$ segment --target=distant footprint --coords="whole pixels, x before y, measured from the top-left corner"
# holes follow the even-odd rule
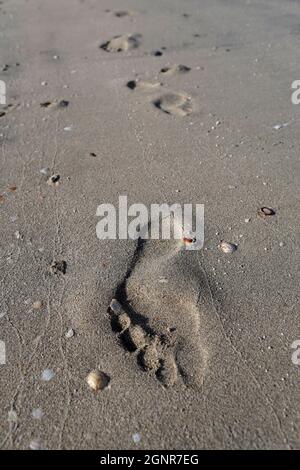
[[[126,86],[132,90],[139,90],[150,91],[156,89],[161,86],[161,83],[160,82],[156,82],[144,80],[129,80],[131,81],[127,82]]]
[[[163,95],[159,98],[153,101],[154,105],[165,113],[180,116],[186,116],[192,112],[192,105],[190,97],[184,93],[168,93]]]
[[[136,13],[135,11],[127,10],[118,10],[114,12],[114,16],[119,17],[117,18],[122,18],[128,16],[132,16],[136,15]]]
[[[161,74],[167,75],[180,74],[184,74],[190,71],[191,69],[190,67],[180,64],[175,64],[175,65],[163,67],[160,71]]]
[[[141,36],[142,35],[138,34],[133,35],[128,34],[117,36],[116,36],[110,40],[104,43],[99,47],[108,52],[120,52],[125,51],[139,47],[140,43]]]
[[[117,334],[121,345],[127,350],[134,354],[141,368],[154,376],[166,387],[171,387],[181,378],[187,386],[200,387],[203,381],[207,360],[207,354],[205,342],[201,335],[200,313],[198,309],[199,292],[204,285],[201,271],[199,267],[196,252],[186,251],[180,242],[172,241],[153,241],[144,243],[140,241],[138,245],[130,267],[123,282],[118,287],[116,291],[116,299],[112,300],[109,308],[111,319],[112,330]]]

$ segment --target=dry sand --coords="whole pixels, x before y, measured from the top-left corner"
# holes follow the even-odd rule
[[[6,365],[0,365],[0,448],[93,449],[300,448],[300,418],[299,367],[291,362],[291,344],[299,338],[299,107],[291,104],[291,81],[299,79],[300,7],[299,1],[139,0],[4,0],[0,5],[2,79],[7,83],[7,104],[13,104],[0,119],[1,135],[0,211],[1,215],[1,278],[0,339],[6,343]],[[177,252],[172,243],[149,242],[135,255],[134,241],[99,241],[96,236],[96,207],[102,203],[117,204],[119,194],[127,194],[129,203],[205,203],[205,247],[199,252]],[[108,386],[95,392],[85,382],[89,372],[99,368],[109,379]],[[116,294],[126,312],[122,321],[107,310]],[[239,250],[229,255],[218,250],[220,239],[237,244]],[[264,220],[256,214],[261,206],[273,207],[277,214]],[[124,337],[115,331],[114,320],[129,328]],[[145,349],[131,353],[132,344]],[[165,365],[155,375],[158,360]],[[57,175],[47,185],[47,176]]]

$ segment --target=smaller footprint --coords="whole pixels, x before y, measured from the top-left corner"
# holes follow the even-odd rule
[[[131,81],[127,82],[126,86],[132,90],[140,90],[149,91],[153,89],[156,89],[162,85],[160,82],[153,82],[145,80],[129,80]]]
[[[179,64],[175,64],[175,65],[163,67],[159,72],[165,75],[182,74],[189,72],[191,69],[191,68],[185,65]]]
[[[132,16],[136,15],[136,12],[135,11],[127,10],[119,10],[114,12],[114,16],[119,17],[117,18],[122,18],[128,16]]]
[[[163,95],[159,98],[153,101],[153,104],[162,111],[168,114],[180,116],[185,116],[191,114],[192,110],[192,106],[191,99],[187,94],[183,93],[168,93]]]
[[[135,34],[133,35],[127,34],[124,35],[116,36],[110,40],[104,43],[99,47],[108,52],[119,52],[126,51],[139,47],[140,44],[141,34]]]

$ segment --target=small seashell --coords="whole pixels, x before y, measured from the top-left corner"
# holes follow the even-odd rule
[[[42,306],[42,301],[38,300],[34,302],[32,306],[33,308],[33,309],[37,310],[41,308]]]
[[[32,412],[32,417],[35,419],[41,419],[43,415],[43,412],[41,408],[36,408],[38,409],[34,409]]]
[[[134,433],[132,437],[135,444],[139,443],[141,441],[141,437],[140,433]]]
[[[75,334],[74,330],[71,328],[66,332],[65,337],[68,339],[74,336]]]
[[[42,372],[41,379],[44,381],[50,381],[55,375],[54,371],[51,369],[46,369]]]
[[[91,389],[95,391],[103,390],[103,389],[107,387],[110,381],[110,377],[108,375],[101,371],[97,370],[92,370],[88,375],[86,378],[86,381]]]
[[[258,215],[263,218],[264,218],[275,215],[275,211],[271,208],[267,207],[261,207],[258,212]]]
[[[225,253],[232,253],[236,251],[237,249],[237,245],[235,244],[224,241],[221,241],[219,245],[218,246],[219,249]]]

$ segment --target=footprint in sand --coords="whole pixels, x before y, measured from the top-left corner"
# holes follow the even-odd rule
[[[127,82],[126,86],[132,90],[150,91],[156,89],[162,85],[160,82],[149,81],[145,80],[129,80],[131,81]]]
[[[175,64],[175,65],[163,67],[160,71],[161,74],[169,76],[169,75],[180,74],[184,74],[190,71],[191,69],[190,67],[180,64]]]
[[[110,40],[104,43],[99,47],[108,52],[119,52],[126,51],[139,47],[140,44],[141,34],[135,34],[133,35],[127,34],[124,35],[116,36]]]
[[[135,356],[141,368],[157,378],[166,387],[170,387],[181,379],[188,386],[199,388],[202,384],[208,357],[204,338],[201,337],[200,312],[198,305],[199,299],[204,296],[204,284],[203,274],[198,263],[197,252],[185,250],[184,244],[179,241],[152,241],[144,242],[140,239],[133,258],[124,280],[117,288],[109,309],[112,329],[117,335],[121,345]]]
[[[192,112],[192,105],[190,97],[184,93],[168,93],[163,95],[159,98],[153,101],[154,106],[155,106],[165,113],[180,116],[186,116]]]
[[[135,11],[129,10],[118,10],[114,12],[114,16],[119,17],[117,18],[122,18],[128,16],[135,16],[137,13]]]

